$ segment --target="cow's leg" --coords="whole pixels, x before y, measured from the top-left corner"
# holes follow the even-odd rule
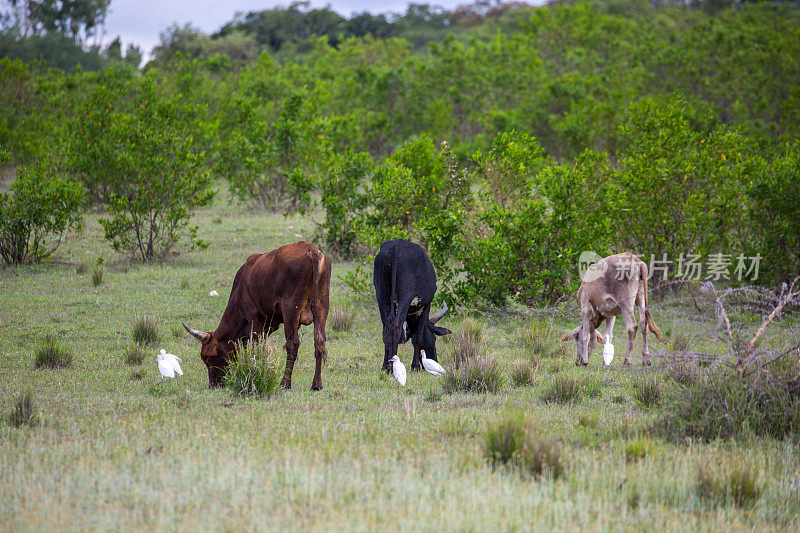
[[[299,306],[290,305],[282,306],[282,310],[284,319],[285,347],[287,354],[284,376],[281,382],[281,386],[286,389],[291,389],[291,384],[293,368],[296,360],[300,343],[299,334],[299,323],[300,315]]]
[[[632,308],[622,308],[622,312],[621,315],[626,326],[627,336],[627,348],[623,364],[627,366],[631,364],[631,357],[633,350],[637,326]]]
[[[317,316],[314,322],[315,372],[312,383],[311,390],[317,391],[323,389],[322,380],[322,366],[327,356],[326,341],[326,323],[329,307],[329,287],[320,280],[317,308]]]
[[[576,361],[576,365],[588,366],[589,362],[589,358],[590,352],[594,345],[594,336],[595,326],[592,319],[592,313],[584,311],[582,314],[582,326],[578,338],[578,360]]]
[[[412,371],[421,371],[421,352],[420,354],[421,348],[417,345],[413,346],[414,353],[411,367]]]
[[[651,361],[647,338],[648,331],[647,327],[645,309],[645,302],[640,292],[636,299],[636,303],[639,315],[639,324],[642,331],[643,344],[642,353],[642,365],[651,366]]]
[[[604,333],[604,340],[606,334],[612,343],[613,341],[613,329],[616,317],[612,315],[613,316],[606,317],[606,325]]]

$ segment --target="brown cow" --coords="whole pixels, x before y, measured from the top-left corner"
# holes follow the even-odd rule
[[[327,352],[325,345],[326,338],[325,325],[329,309],[329,292],[331,273],[331,262],[312,244],[302,241],[280,247],[268,253],[251,255],[235,276],[228,303],[216,330],[212,332],[198,331],[183,324],[187,331],[202,343],[201,356],[208,369],[209,387],[217,387],[222,385],[225,368],[233,355],[236,341],[244,342],[263,333],[270,335],[283,323],[285,332],[287,357],[284,375],[281,383],[284,388],[290,389],[292,372],[300,344],[299,326],[314,323],[314,338],[316,367],[311,390],[322,390],[322,364]]]
[[[661,333],[649,314],[647,291],[648,268],[646,264],[629,251],[602,259],[587,269],[577,294],[577,300],[581,310],[582,324],[564,336],[563,341],[575,339],[577,350],[576,365],[589,365],[589,356],[597,341],[604,344],[603,337],[595,330],[606,320],[605,332],[613,339],[613,329],[615,317],[621,314],[626,326],[628,337],[627,349],[623,365],[629,365],[638,326],[635,320],[634,307],[638,308],[643,340],[642,357],[644,366],[651,364],[647,338],[648,328],[661,340]]]

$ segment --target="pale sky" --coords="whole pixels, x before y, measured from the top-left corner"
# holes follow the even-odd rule
[[[291,0],[284,2],[277,0],[112,0],[107,17],[103,45],[106,45],[119,34],[124,51],[129,43],[138,44],[146,56],[158,44],[160,33],[173,23],[183,24],[190,23],[207,33],[213,33],[224,24],[232,19],[237,11],[247,12],[274,8],[278,6],[287,7],[291,4]],[[408,4],[408,0],[379,0],[375,1],[361,0],[311,0],[311,6],[317,8],[328,6],[343,16],[349,18],[352,13],[366,11],[373,13],[397,12],[404,13]],[[459,5],[472,3],[468,0],[445,0],[431,1],[419,0],[415,2],[441,6],[449,10]]]

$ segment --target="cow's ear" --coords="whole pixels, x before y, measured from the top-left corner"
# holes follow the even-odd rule
[[[564,342],[575,339],[578,335],[580,333],[581,327],[580,325],[573,330],[572,331],[567,333],[562,340],[562,342]]]
[[[431,329],[436,335],[441,336],[449,334],[453,333],[449,329],[442,327],[436,326],[431,324]]]

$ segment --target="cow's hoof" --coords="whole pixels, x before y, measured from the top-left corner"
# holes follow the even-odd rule
[[[283,382],[282,380],[281,385],[281,387],[286,390],[290,390],[291,388],[291,383]]]
[[[417,366],[412,365],[411,368],[412,371],[417,372],[421,371],[421,366],[417,365]]]
[[[320,391],[324,388],[323,387],[322,385],[312,384],[311,389],[313,391]]]
[[[623,366],[631,366],[631,362],[629,360],[625,360],[623,363]]]
[[[651,366],[652,364],[652,363],[649,359],[647,360],[643,360],[642,365],[645,366]]]

